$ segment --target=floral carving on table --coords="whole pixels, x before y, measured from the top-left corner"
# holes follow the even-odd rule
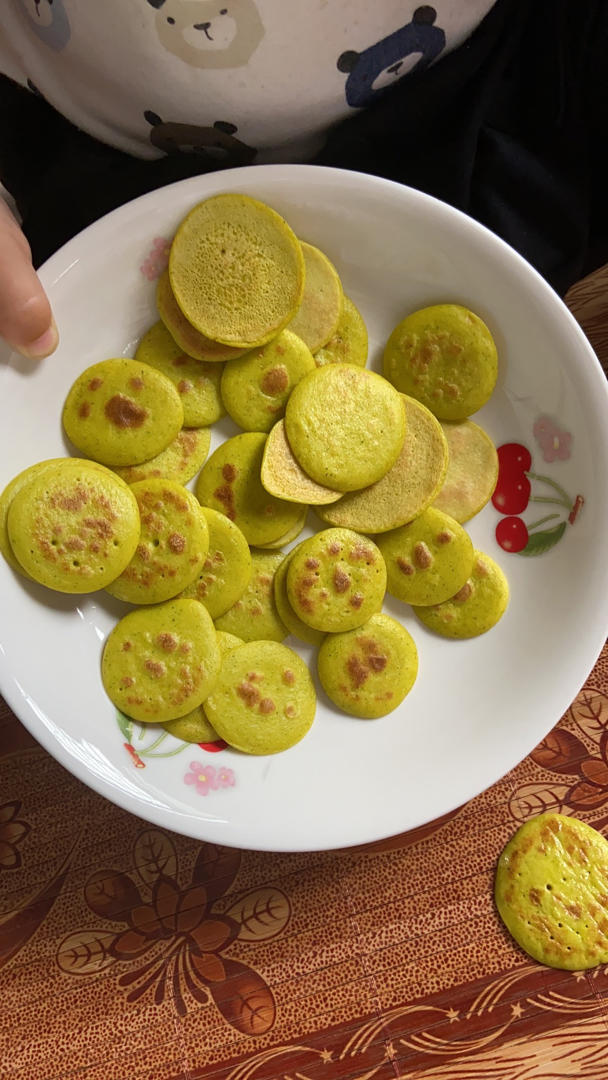
[[[21,809],[21,803],[15,800],[0,804],[0,871],[15,870],[21,866],[22,858],[19,847],[30,831],[30,826],[17,816]]]
[[[231,954],[230,947],[236,942],[255,943],[281,934],[291,917],[289,898],[276,887],[257,888],[236,896],[235,901],[225,910],[215,910],[236,878],[241,862],[241,852],[203,844],[196,858],[187,884],[181,884],[177,853],[171,837],[157,829],[145,829],[136,839],[133,851],[134,872],[130,874],[112,869],[96,871],[85,884],[84,897],[90,910],[113,926],[79,930],[62,941],[56,959],[61,970],[70,975],[92,975],[119,963],[122,969],[116,983],[131,1004],[147,996],[159,1005],[172,996],[180,1017],[187,1014],[191,1003],[214,1005],[227,1023],[240,1032],[249,1036],[265,1034],[275,1023],[276,1007],[272,991],[260,973]]]

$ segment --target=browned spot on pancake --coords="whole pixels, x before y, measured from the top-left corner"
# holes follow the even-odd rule
[[[229,519],[234,521],[236,516],[234,501],[234,495],[233,490],[227,483],[215,489],[213,493],[214,497],[224,506],[224,512]]]
[[[141,390],[144,386],[144,381],[142,377],[138,376],[135,376],[129,379],[129,386],[135,391]]]
[[[350,575],[340,567],[336,567],[333,576],[333,582],[335,590],[340,594],[341,594],[347,591],[351,583]]]
[[[106,513],[110,520],[116,520],[118,516],[109,498],[102,494],[96,494],[95,503],[101,507]]]
[[[334,555],[339,554],[342,549],[342,546],[340,542],[336,540],[332,540],[328,546],[327,550],[329,554]]]
[[[148,561],[151,557],[151,553],[148,547],[144,544],[138,545],[136,554],[141,561]]]
[[[90,380],[88,385],[88,389],[94,392],[102,386],[104,380],[100,377],[97,376]]]
[[[179,653],[183,655],[189,654],[191,650],[191,645],[187,642],[182,642],[179,646]]]
[[[436,539],[440,545],[444,545],[449,543],[453,540],[453,535],[450,531],[446,529],[438,533]]]
[[[420,541],[415,544],[413,551],[414,560],[419,569],[429,569],[434,560],[431,552],[427,545],[422,541]]]
[[[61,494],[53,497],[49,500],[51,505],[67,511],[79,511],[89,502],[89,496],[84,487],[78,485],[71,493]]]
[[[306,576],[305,577],[297,579],[295,589],[296,597],[303,610],[308,611],[313,611],[313,604],[310,598],[306,595],[308,590],[316,583],[316,579]]]
[[[189,358],[186,354],[182,354],[173,359],[172,365],[178,367],[183,366],[188,363]]]
[[[128,641],[124,641],[122,645],[122,651],[130,651],[132,647],[132,642]]]
[[[170,550],[176,554],[181,554],[185,550],[186,544],[186,540],[184,536],[176,532],[174,532],[169,535],[167,543]]]
[[[305,566],[306,564],[307,569],[314,570],[319,568],[320,564],[319,560],[313,557],[306,558]]]
[[[370,673],[367,665],[361,661],[359,657],[352,653],[348,659],[346,665],[352,687],[357,690],[365,683]]]
[[[130,676],[124,676],[121,680],[121,686],[128,688],[132,686],[135,680]]]
[[[73,552],[83,550],[85,547],[85,543],[77,537],[70,537],[66,542],[65,546],[66,550]]]
[[[445,348],[448,355],[454,357],[458,356],[462,353],[464,348],[462,345],[453,342]]]
[[[222,470],[222,475],[224,480],[228,483],[232,483],[236,479],[237,473],[237,469],[235,465],[231,463],[224,463]]]
[[[414,568],[411,563],[406,560],[402,557],[398,556],[396,560],[397,565],[403,574],[410,576],[415,573]]]
[[[282,345],[278,345],[277,344],[276,349],[277,354],[282,355],[280,356],[284,355],[285,351],[284,347],[280,346]]]
[[[91,412],[91,408],[90,403],[84,401],[79,407],[78,412],[78,416],[83,419],[88,418]]]
[[[276,707],[274,701],[270,698],[263,698],[260,702],[259,706],[259,710],[262,714],[266,715],[271,713],[275,711]]]
[[[263,681],[263,674],[254,671],[247,673],[247,678],[250,682]]]
[[[99,538],[108,539],[114,535],[114,531],[110,523],[104,518],[88,518],[83,519],[82,525],[91,531],[93,531]]]
[[[266,371],[262,377],[260,384],[262,391],[270,396],[274,396],[283,392],[287,389],[289,382],[288,372],[285,366],[281,364]]]
[[[290,669],[285,669],[282,676],[282,681],[287,685],[293,685],[295,681],[295,677],[294,672]]]
[[[529,889],[529,898],[531,903],[537,906],[540,906],[541,900],[542,898],[540,890],[533,888]]]
[[[296,707],[292,704],[287,704],[284,709],[284,715],[288,718],[293,718],[296,713]]]
[[[165,675],[166,671],[165,664],[159,661],[155,661],[148,658],[143,665],[153,678],[160,678]]]
[[[224,555],[222,551],[218,550],[214,552],[213,559],[214,562],[220,564],[224,564],[226,560]]]
[[[269,575],[260,573],[257,577],[257,582],[267,590],[272,583],[272,579]]]
[[[105,405],[104,412],[107,419],[117,427],[122,429],[131,428],[138,428],[142,426],[148,416],[148,410],[139,405],[131,399],[121,394],[115,394]]]
[[[139,705],[143,704],[143,699],[138,696],[133,696],[131,695],[126,698],[126,703],[129,705]]]
[[[480,559],[478,559],[475,565],[475,571],[479,577],[486,578],[489,574],[489,570],[486,564]]]
[[[453,599],[460,602],[464,602],[471,597],[473,590],[471,583],[468,580],[454,596]]]
[[[360,608],[362,604],[364,599],[363,594],[359,593],[355,593],[349,600],[349,604],[356,610]]]
[[[242,699],[248,708],[253,708],[260,700],[261,695],[258,689],[249,682],[243,680],[236,688],[238,696]]]
[[[178,645],[177,639],[170,632],[166,631],[157,635],[156,640],[157,644],[164,650],[168,652],[175,651]]]
[[[573,904],[571,905],[565,905],[567,910],[573,917],[578,919],[582,917],[582,911],[581,907],[577,904]]]
[[[193,383],[185,379],[183,379],[178,382],[177,386],[178,390],[181,394],[185,394],[189,392],[193,387]]]
[[[350,558],[353,560],[364,560],[370,563],[375,562],[375,553],[363,543],[356,543],[353,547],[350,553]]]

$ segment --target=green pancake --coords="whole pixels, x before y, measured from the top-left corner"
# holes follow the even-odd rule
[[[368,335],[366,325],[360,312],[351,299],[344,294],[342,302],[342,307],[336,330],[325,346],[316,351],[314,355],[315,362],[318,367],[331,363],[348,363],[362,367],[366,365],[368,353]]]
[[[486,632],[495,626],[506,610],[509,597],[508,582],[502,570],[487,554],[475,550],[473,568],[467,581],[455,595],[441,603],[430,606],[414,606],[413,610],[421,622],[429,628],[442,636],[455,639],[465,639],[474,637]]]
[[[137,604],[156,604],[177,596],[200,574],[206,558],[209,540],[207,524],[195,496],[181,485],[169,480],[151,478],[132,485],[131,490],[137,501],[141,520],[141,535],[134,555],[121,574],[107,587],[107,591],[118,599]]]
[[[92,463],[64,459],[38,471],[31,470],[29,481],[15,491],[8,507],[6,526],[10,548],[27,575],[49,588],[66,593],[86,593],[107,587],[126,568],[137,546],[140,534],[140,518],[136,500],[130,488],[115,474]]]
[[[151,459],[138,465],[122,466],[114,466],[113,470],[129,484],[133,484],[141,480],[152,478],[165,478],[184,485],[197,474],[207,457],[210,445],[211,435],[209,428],[183,428],[167,448]]]
[[[215,630],[208,612],[197,600],[177,599],[152,607],[135,610],[123,617],[107,638],[102,656],[102,680],[109,698],[120,711],[140,722],[163,723],[184,715],[202,703],[214,686],[220,670],[220,654]]]
[[[361,625],[381,608],[386,588],[386,568],[380,550],[371,540],[347,529],[327,529],[302,542],[292,555],[287,572],[287,597],[294,612],[306,624],[316,630],[333,633],[353,629]]]
[[[231,651],[224,659],[216,685],[206,701],[206,713],[220,737],[238,750],[257,755],[272,754],[288,749],[302,739],[313,723],[316,705],[315,689],[307,667],[296,653],[275,641],[253,641]]]
[[[265,433],[247,432],[229,439],[219,446],[204,465],[197,481],[196,494],[201,504],[223,513],[241,529],[249,544],[254,545],[273,543],[293,528],[301,518],[302,509],[299,505],[274,498],[263,488],[260,478],[261,468],[266,438]]]
[[[608,920],[606,916],[606,897],[608,893],[608,843],[601,833],[579,819],[555,813],[545,813],[525,822],[506,845],[499,859],[495,879],[495,901],[501,918],[516,941],[533,959],[555,968],[578,971],[608,962]]]
[[[174,340],[162,321],[158,321],[144,335],[136,351],[135,359],[158,370],[173,382],[181,398],[184,416],[183,422],[185,427],[196,428],[209,426],[221,418],[225,413],[220,392],[220,385],[223,368],[217,363],[208,363],[189,356]]]
[[[411,636],[399,622],[381,613],[372,615],[364,625],[347,632],[327,635],[320,647],[318,655],[318,672],[321,683],[330,700],[347,713],[362,718],[370,719],[384,716],[399,705],[412,688],[418,672],[418,656],[416,646]]]
[[[207,523],[209,538],[209,547],[203,567],[197,578],[185,589],[182,595],[195,598],[204,604],[214,620],[231,608],[241,597],[251,579],[252,565],[250,550],[246,540],[240,529],[222,513],[203,506],[201,511]]]
[[[482,320],[467,308],[454,304],[438,304],[412,313],[395,328],[389,338],[384,353],[384,375],[399,390],[421,401],[440,419],[455,421],[464,419],[482,407],[490,397],[496,384],[498,365],[496,346],[488,328]]]
[[[216,629],[238,636],[247,642],[263,639],[267,640],[282,641],[287,635],[287,630],[278,615],[274,597],[274,576],[285,556],[280,552],[265,552],[253,550],[251,554],[251,574],[248,584],[240,597],[231,608],[215,620]]]
[[[377,543],[386,563],[388,591],[394,596],[406,603],[426,606],[440,603],[450,598],[462,588],[473,570],[474,552],[472,541],[461,525],[452,518],[433,508],[429,508],[411,523],[377,537]]]
[[[286,402],[293,388],[305,374],[315,370],[315,362],[309,349],[302,340],[289,330],[284,330],[265,346],[250,351],[226,364],[221,378],[221,396],[226,410],[233,420],[246,431],[268,432],[278,419],[284,414]]]
[[[183,426],[183,407],[179,393],[170,379],[150,366],[129,358],[116,358],[97,363],[85,370],[73,384],[67,396],[63,411],[63,426],[68,437],[80,451],[97,461],[109,466],[139,464],[157,455],[169,445]]]
[[[435,507],[449,514],[461,523],[468,521],[484,507],[494,492],[498,475],[498,456],[494,444],[486,432],[477,424],[469,420],[459,422],[443,422],[442,426],[448,445],[448,465],[444,482],[433,503]]]

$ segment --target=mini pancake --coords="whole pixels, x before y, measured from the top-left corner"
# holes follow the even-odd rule
[[[242,354],[243,350],[235,348],[213,341],[195,329],[188,321],[176,301],[171,288],[168,270],[164,270],[158,281],[156,296],[157,308],[162,321],[177,344],[186,354],[201,361],[210,362],[221,362],[232,359]]]
[[[197,482],[196,493],[201,504],[223,513],[240,528],[249,544],[254,545],[272,543],[292,529],[301,518],[302,508],[298,505],[274,498],[261,485],[260,474],[266,437],[264,433],[247,432],[227,440],[217,448],[202,468]]]
[[[351,299],[344,294],[338,324],[334,333],[325,346],[316,351],[314,355],[315,362],[318,367],[331,363],[348,363],[365,368],[368,355],[368,335],[366,325],[360,312]]]
[[[353,629],[361,625],[381,608],[386,588],[386,569],[383,558],[378,548],[371,540],[347,529],[330,529],[321,531],[302,543],[292,555],[287,572],[287,597],[292,608],[302,621],[316,630],[333,633]]]
[[[497,379],[498,365],[496,347],[489,329],[479,317],[465,307],[453,304],[440,304],[419,310],[406,317],[393,331],[388,340],[384,354],[384,374],[399,390],[420,400],[439,418],[454,421],[464,419],[482,407],[491,396]]]
[[[197,744],[214,742],[218,740],[219,736],[205,715],[203,703],[183,716],[167,722],[162,725],[173,736],[183,741]],[[217,643],[219,647],[221,659],[230,650],[243,644],[242,640],[230,634],[217,632]]]
[[[484,507],[493,494],[498,476],[498,456],[494,443],[483,429],[471,420],[455,423],[443,422],[442,426],[448,445],[449,458],[447,471],[443,485],[435,499],[433,505],[451,516],[461,523],[468,521]]]
[[[324,253],[317,248],[300,240],[305,266],[305,283],[300,305],[288,328],[299,336],[314,353],[328,343],[337,330],[342,308],[343,291],[339,276],[334,266]]]
[[[287,595],[287,573],[291,557],[298,548],[294,548],[277,567],[274,577],[274,597],[277,610],[280,619],[289,632],[308,644],[320,645],[325,636],[322,632],[314,629],[301,620],[292,608]]]
[[[300,535],[306,524],[308,513],[308,507],[304,506],[301,509],[301,514],[289,530],[275,541],[267,544],[258,545],[259,548],[265,550],[275,550],[284,547],[296,539]]]
[[[253,641],[231,651],[224,659],[217,683],[205,704],[206,713],[220,737],[238,750],[257,755],[277,753],[290,748],[302,739],[313,723],[316,706],[316,697],[313,683],[307,667],[298,655],[282,644],[272,641]]]
[[[431,606],[413,606],[414,613],[424,625],[442,636],[454,639],[468,639],[482,634],[494,627],[506,610],[509,597],[508,582],[502,570],[487,554],[475,550],[473,570],[462,588],[451,598],[439,604]]]
[[[301,339],[289,330],[284,330],[265,346],[251,351],[225,365],[221,381],[221,395],[226,410],[233,420],[246,431],[268,432],[279,417],[283,416],[287,400],[293,388],[302,377],[315,369],[315,363],[310,351]]]
[[[93,466],[106,471],[104,466],[78,458],[55,458],[36,463],[23,470],[8,483],[0,495],[0,551],[12,569],[27,577],[30,577],[15,557],[10,544],[7,525],[8,511],[14,496],[35,477],[55,465],[66,463],[78,466]]]
[[[418,656],[415,643],[408,631],[398,622],[385,614],[374,614],[363,626],[348,632],[328,635],[321,644],[318,655],[318,672],[321,683],[328,697],[340,708],[351,715],[369,719],[384,716],[400,704],[414,685],[418,670]]]
[[[209,547],[203,567],[198,576],[184,591],[181,595],[195,598],[204,604],[214,620],[231,608],[241,597],[251,578],[252,564],[250,549],[244,536],[239,528],[223,514],[204,506],[200,509],[207,523],[209,539]]]
[[[472,572],[474,560],[474,551],[472,541],[461,525],[452,518],[433,508],[428,508],[422,514],[409,524],[379,536],[376,541],[386,563],[388,590],[391,594],[406,603],[426,606],[440,603],[454,596],[463,586]]]
[[[285,419],[285,431],[292,451],[303,470],[318,483],[339,491],[351,491],[370,485],[386,474],[396,460],[403,445],[405,433],[405,411],[402,398],[387,381],[375,373],[346,364],[330,364],[309,374],[294,388],[287,404]]]
[[[375,484],[358,492],[348,493],[336,504],[318,509],[318,516],[328,524],[347,527],[366,533],[383,533],[407,523],[425,510],[434,500],[444,480],[448,459],[447,443],[440,424],[428,409],[415,400],[404,395],[406,415],[406,435],[399,457],[387,474]]]
[[[287,630],[279,617],[274,596],[274,574],[285,557],[282,552],[263,552],[254,550],[251,554],[252,566],[250,579],[242,595],[229,610],[215,620],[216,629],[238,636],[247,642],[264,639],[280,642],[287,636]]]
[[[127,358],[115,358],[92,365],[79,376],[70,389],[63,410],[63,425],[67,435],[77,448],[97,461],[110,466],[136,464],[149,460],[168,446],[183,426],[183,408],[180,396],[175,386],[165,375],[146,364]]]
[[[284,420],[279,420],[270,431],[265,445],[261,469],[261,482],[265,489],[271,494],[284,500],[309,505],[324,505],[335,502],[342,496],[342,492],[320,485],[306,474],[292,453],[285,431]]]
[[[113,470],[129,484],[153,477],[170,479],[184,485],[197,474],[208,455],[211,437],[209,428],[183,428],[165,450],[150,460],[137,465],[125,466],[115,466]]]
[[[91,463],[67,459],[30,474],[32,478],[15,492],[9,505],[6,523],[9,543],[15,557],[28,575],[41,584],[58,591],[68,593],[88,593],[108,586],[127,566],[137,547],[140,533],[140,516],[136,500],[130,488],[116,475]]]
[[[304,283],[304,261],[300,245],[294,233],[280,215],[266,205],[248,196],[239,194],[221,194],[212,197],[194,207],[179,226],[171,247],[169,262],[170,284],[177,303],[189,322],[208,338],[238,348],[252,348],[267,343],[291,321],[300,304]]]
[[[207,524],[195,496],[181,485],[166,479],[151,478],[133,484],[131,490],[137,501],[141,520],[141,534],[133,557],[120,576],[107,586],[107,591],[118,599],[137,604],[156,604],[176,596],[200,574],[207,556],[209,539]]]
[[[207,427],[220,419],[225,413],[220,393],[220,385],[223,369],[218,363],[207,363],[189,356],[176,343],[163,323],[159,321],[152,326],[143,337],[136,351],[135,359],[160,371],[173,382],[181,398],[184,416],[183,425],[189,428]]]
[[[192,599],[177,599],[149,608],[132,611],[121,619],[106,640],[102,660],[102,680],[109,698],[120,711],[139,722],[164,723],[184,715],[202,703],[214,686],[220,670],[220,652],[212,620],[203,605]]]
[[[579,819],[555,813],[545,813],[529,820],[520,827],[501,853],[496,871],[494,897],[499,914],[515,941],[535,960],[558,969],[581,971],[608,962],[608,924],[605,899],[608,892],[608,844],[603,835]]]

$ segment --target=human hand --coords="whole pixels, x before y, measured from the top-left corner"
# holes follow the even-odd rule
[[[4,200],[0,196],[0,335],[15,349],[30,359],[40,359],[52,353],[58,344],[58,335],[49,302],[32,264],[30,249],[26,238]]]

